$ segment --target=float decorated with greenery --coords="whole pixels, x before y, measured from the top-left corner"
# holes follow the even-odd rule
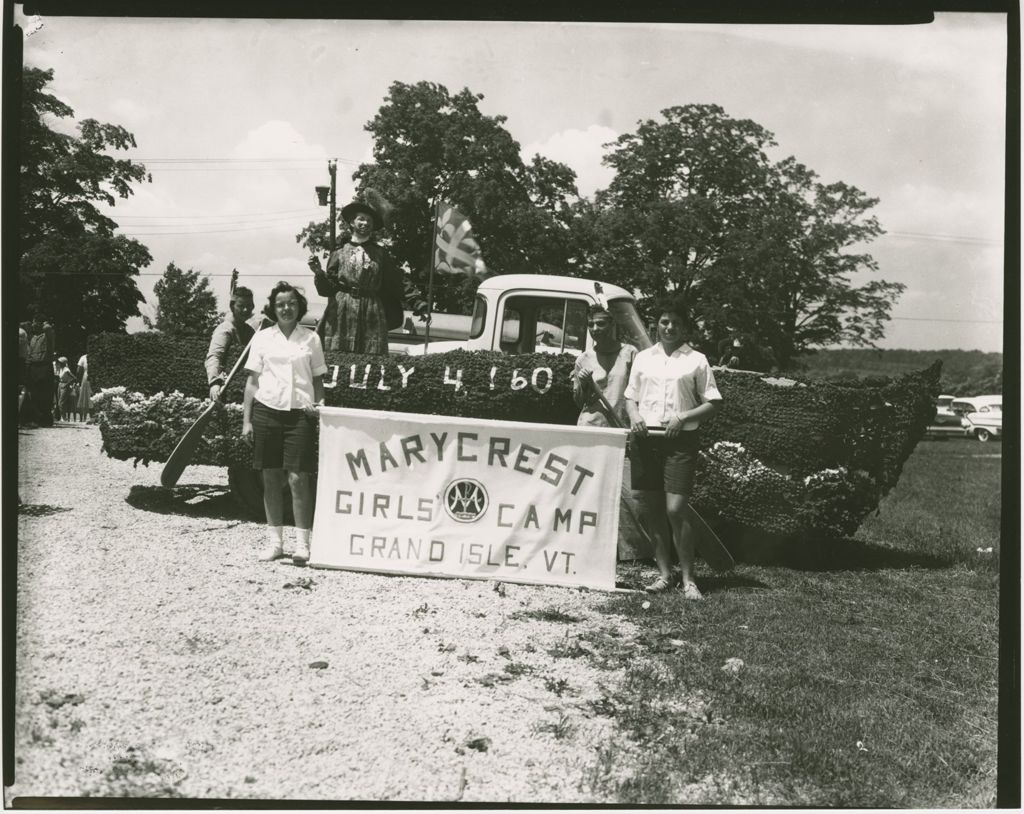
[[[837,384],[716,368],[716,377],[724,399],[723,409],[702,428],[701,469],[694,501],[705,516],[762,533],[789,537],[825,539],[851,535],[896,484],[904,464],[932,418],[940,371],[938,362],[926,370],[898,377]],[[325,402],[332,406],[572,425],[579,414],[571,394],[572,355],[454,351],[424,356],[372,356],[330,353]],[[206,341],[197,337],[171,338],[151,333],[130,335],[109,334],[94,338],[90,346],[90,375],[99,390],[93,399],[107,455],[146,464],[165,462],[178,441],[208,403],[202,363]],[[250,469],[251,449],[241,440],[241,382],[229,387],[227,402],[210,423],[192,462],[225,467],[238,478]]]

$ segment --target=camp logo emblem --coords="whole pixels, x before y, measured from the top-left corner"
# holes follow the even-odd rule
[[[449,516],[456,521],[462,523],[471,523],[479,519],[485,512],[489,503],[487,493],[483,485],[475,480],[466,478],[453,481],[444,490],[444,503],[445,509]]]

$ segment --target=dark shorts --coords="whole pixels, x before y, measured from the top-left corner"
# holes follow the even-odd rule
[[[272,409],[254,400],[252,416],[254,447],[254,468],[258,470],[282,468],[291,472],[303,472],[316,473],[317,467],[315,452],[315,431],[314,420],[299,409],[284,411]]]
[[[692,495],[698,452],[698,430],[683,432],[675,438],[668,438],[662,435],[632,436],[629,445],[629,453],[631,473],[631,486],[633,490],[657,491],[682,495],[688,497]]]

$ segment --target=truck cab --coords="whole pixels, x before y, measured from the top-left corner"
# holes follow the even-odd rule
[[[435,314],[432,321],[429,345],[424,344],[425,323],[409,316],[401,334],[394,330],[388,337],[392,352],[416,355],[445,352],[456,349],[479,350],[498,350],[511,354],[542,352],[579,354],[593,345],[587,327],[588,308],[598,300],[599,285],[617,327],[619,339],[642,350],[652,344],[636,308],[634,296],[621,287],[586,279],[537,274],[510,274],[491,277],[481,282],[476,294],[473,312],[470,317]]]

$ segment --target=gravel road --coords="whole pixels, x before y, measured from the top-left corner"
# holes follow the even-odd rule
[[[571,589],[363,574],[256,562],[263,528],[241,517],[227,492],[225,469],[189,467],[173,494],[159,488],[159,466],[135,467],[103,456],[95,426],[67,425],[19,433],[19,487],[16,781],[5,796],[43,795],[428,801],[610,802],[594,789],[609,786],[596,750],[610,744],[627,756],[638,748],[592,706],[625,679],[621,670],[595,668],[588,659],[563,657],[581,635],[636,636],[635,626],[603,609],[605,594]]]

